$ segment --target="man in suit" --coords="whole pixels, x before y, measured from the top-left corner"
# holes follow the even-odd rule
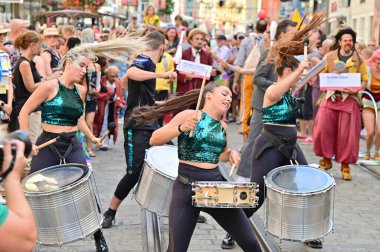
[[[188,36],[187,41],[190,43],[191,47],[187,49],[182,52],[182,59],[185,60],[192,61],[196,63],[206,64],[211,66],[213,64],[213,60],[211,54],[202,49],[203,42],[205,39],[206,33],[197,28],[191,30]],[[201,88],[202,78],[195,77],[191,74],[179,74],[177,81],[177,96],[180,96],[193,89]]]

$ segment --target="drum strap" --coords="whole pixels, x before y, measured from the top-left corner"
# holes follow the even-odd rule
[[[297,144],[296,141],[297,140],[287,139],[282,139],[273,134],[265,129],[262,130],[262,135],[266,136],[267,137],[271,140],[273,146],[277,148],[285,157],[289,159],[291,163],[295,162],[297,165],[298,163],[296,159],[297,157],[297,152],[295,148],[293,150],[292,154],[290,154],[285,144],[284,145],[284,140],[288,140],[289,141],[285,141],[289,144]]]
[[[50,144],[48,147],[59,157],[60,161],[60,165],[62,164],[66,164],[66,159],[69,155],[73,149],[75,137],[72,137],[71,139],[67,137],[60,137],[59,140],[62,141],[69,143],[69,145],[66,150],[63,156],[60,153],[54,144]],[[45,141],[51,140],[47,137],[45,137]]]
[[[178,174],[177,179],[177,180],[183,184],[188,185],[192,185],[192,181],[191,183],[190,180],[185,176],[181,174]]]

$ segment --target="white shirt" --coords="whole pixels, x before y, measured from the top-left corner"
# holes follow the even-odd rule
[[[192,47],[191,47],[193,58],[194,56],[194,62],[198,64],[200,64],[200,53],[202,49],[197,50]]]

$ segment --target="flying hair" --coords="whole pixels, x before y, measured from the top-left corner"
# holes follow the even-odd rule
[[[280,38],[278,42],[272,47],[267,58],[265,62],[266,64],[271,63],[275,64],[276,68],[285,65],[292,65],[294,55],[302,55],[304,52],[304,41],[309,37],[310,31],[317,29],[320,25],[328,20],[325,16],[325,12],[315,12],[311,20],[305,27],[301,29],[304,21],[307,16],[307,13],[302,20],[300,25],[296,32],[289,33]],[[312,50],[309,44],[308,53]]]

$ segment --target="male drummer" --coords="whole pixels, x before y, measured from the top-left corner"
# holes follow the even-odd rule
[[[161,73],[155,73],[156,64],[161,61],[164,52],[165,38],[159,31],[153,31],[147,35],[149,42],[152,46],[153,50],[147,51],[142,55],[137,56],[125,76],[122,77],[122,82],[125,88],[128,84],[128,91],[127,108],[125,112],[124,123],[124,147],[127,166],[126,173],[117,186],[110,203],[109,208],[104,214],[103,228],[110,228],[115,218],[116,212],[121,203],[128,195],[131,190],[137,183],[143,166],[146,149],[150,148],[149,140],[154,130],[160,128],[157,121],[151,124],[136,125],[134,121],[130,119],[130,115],[135,107],[144,105],[153,106],[155,102],[156,78],[162,78],[172,80],[176,79],[176,73],[172,71]]]

